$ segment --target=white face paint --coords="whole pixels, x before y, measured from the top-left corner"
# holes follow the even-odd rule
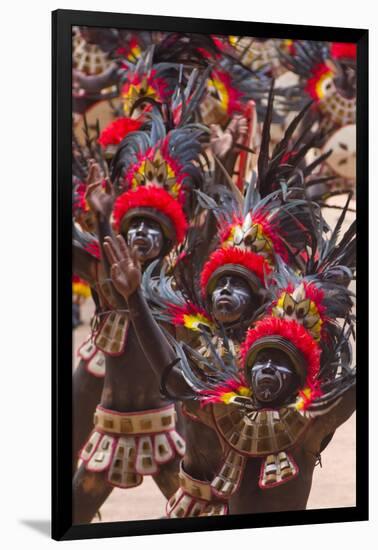
[[[131,223],[128,229],[126,237],[127,243],[130,248],[136,248],[139,259],[142,263],[151,260],[155,259],[161,254],[164,243],[164,236],[160,225],[156,222],[147,218],[135,218]]]
[[[247,311],[254,307],[252,293],[248,283],[241,277],[230,275],[224,275],[219,279],[211,296],[212,306],[214,317],[219,321],[223,323],[228,323],[235,322],[247,313]]]

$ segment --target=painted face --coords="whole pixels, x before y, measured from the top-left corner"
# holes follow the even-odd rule
[[[257,302],[254,298],[251,290],[247,282],[241,277],[230,275],[224,275],[219,279],[215,288],[212,293],[211,298],[213,313],[215,318],[222,323],[231,323],[236,321],[249,311],[256,307]]]
[[[276,349],[267,349],[259,352],[250,372],[250,381],[254,397],[261,405],[270,406],[275,406],[283,404],[299,387],[299,378],[289,357],[281,351]]]
[[[152,220],[144,218],[136,218],[131,221],[127,233],[126,240],[129,247],[137,249],[139,259],[142,263],[151,260],[155,259],[161,254],[164,243],[164,238],[163,233],[159,224]]]

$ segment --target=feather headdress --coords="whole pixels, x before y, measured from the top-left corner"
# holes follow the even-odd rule
[[[146,216],[150,210],[152,218],[160,217],[160,222],[172,244],[177,244],[183,240],[187,227],[187,220],[191,215],[190,207],[194,189],[202,186],[202,170],[198,161],[202,151],[200,138],[203,134],[203,129],[191,124],[185,124],[167,131],[164,119],[158,111],[150,114],[150,120],[138,131],[128,134],[121,143],[113,160],[112,169],[112,180],[118,196],[114,205],[114,218],[118,231],[134,217],[141,215],[141,208]]]
[[[278,51],[282,63],[286,68],[299,76],[300,80],[300,85],[307,95],[313,100],[318,101],[322,99],[332,91],[330,87],[335,76],[333,70],[325,63],[329,56],[329,49],[326,43],[317,41],[303,41],[297,40],[292,55],[282,50]]]
[[[279,260],[274,276],[275,284],[271,288],[273,299],[268,315],[249,329],[242,349],[243,365],[245,369],[251,367],[258,351],[263,348],[278,348],[292,356],[294,364],[305,373],[305,382],[299,393],[295,406],[299,409],[305,409],[323,393],[322,385],[332,383],[334,396],[336,392],[336,378],[340,376],[340,388],[344,388],[345,383],[344,374],[350,370],[349,339],[353,330],[354,317],[352,313],[353,293],[347,288],[355,266],[355,223],[346,230],[343,238],[338,242],[338,236],[348,206],[348,202],[331,235],[327,239],[319,230],[315,236],[317,243],[305,259],[304,274],[300,275]],[[353,376],[349,380],[354,383]]]

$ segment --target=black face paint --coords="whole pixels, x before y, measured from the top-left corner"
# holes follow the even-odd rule
[[[279,406],[285,403],[299,387],[299,378],[289,357],[281,351],[276,349],[267,349],[259,352],[253,365],[250,372],[250,381],[254,398],[259,404],[267,406]]]
[[[218,321],[224,323],[231,323],[238,320],[254,307],[254,302],[252,292],[250,286],[242,277],[230,275],[223,275],[218,281],[215,288],[212,293],[211,298],[213,314]]]
[[[131,223],[128,229],[126,237],[127,243],[130,248],[136,248],[139,259],[142,263],[159,257],[162,251],[164,243],[164,237],[160,225],[156,222],[147,218],[135,218]]]

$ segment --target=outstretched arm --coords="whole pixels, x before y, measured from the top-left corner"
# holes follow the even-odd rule
[[[85,198],[96,219],[96,232],[100,243],[103,261],[107,271],[109,268],[106,255],[104,254],[103,245],[105,237],[110,236],[112,238],[113,234],[110,222],[110,218],[114,202],[114,195],[108,181],[104,189],[103,180],[98,163],[92,160],[90,163],[87,181],[87,189],[85,194]]]
[[[135,254],[129,250],[124,240],[120,235],[116,239],[106,238],[104,248],[111,266],[111,275],[114,286],[127,302],[130,315],[139,342],[153,370],[160,381],[167,366],[177,358],[166,337],[153,317],[144,297],[140,285],[142,276],[139,262]],[[178,368],[174,367],[169,377],[166,385],[170,394],[178,397],[192,392]]]
[[[97,75],[87,75],[76,69],[73,70],[73,74],[74,84],[75,84],[90,93],[99,93],[103,89],[111,86],[117,83],[117,66],[113,62],[110,66],[101,73]]]
[[[232,177],[234,172],[237,159],[240,153],[239,146],[243,145],[247,134],[248,128],[246,119],[242,116],[238,115],[234,115],[226,129],[224,131],[219,125],[211,124],[211,135],[210,139],[211,149],[214,154],[222,163],[229,176]],[[223,181],[224,176],[221,172],[217,181]],[[219,169],[219,166],[215,166],[216,173]]]
[[[106,276],[110,278],[110,267],[107,256],[104,249],[104,242],[107,237],[113,238],[113,234],[110,219],[115,197],[110,184],[107,180],[104,187],[99,165],[95,161],[91,161],[89,171],[87,182],[87,189],[85,197],[91,209],[95,216],[96,222],[96,231],[100,245],[101,253],[101,261],[105,271]],[[124,309],[124,299],[114,290],[113,294],[118,306]]]
[[[322,415],[315,419],[313,426],[308,432],[305,448],[310,451],[314,454],[316,454],[324,447],[323,442],[325,442],[327,437],[333,434],[353,413],[356,407],[356,386],[354,385],[343,395],[338,403],[331,409],[326,414]]]

